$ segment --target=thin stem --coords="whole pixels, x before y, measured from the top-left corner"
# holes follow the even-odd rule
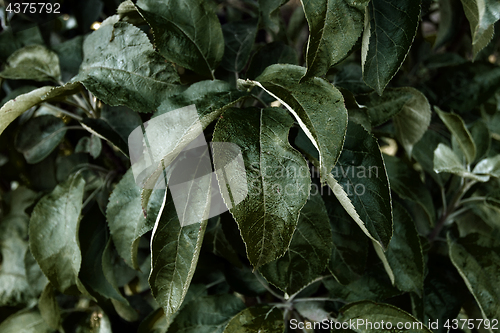
[[[321,276],[312,281],[301,289],[294,294],[289,297],[288,302],[292,302],[296,296],[306,288],[314,283],[315,283],[324,279],[327,278],[332,277],[327,275],[328,276]]]
[[[83,118],[58,107],[48,103],[42,103],[42,106],[44,106],[58,112],[70,117],[78,121],[82,121],[83,119]]]
[[[312,297],[310,298],[302,298],[294,299],[293,302],[298,302],[317,301],[325,301],[336,302],[340,302],[344,303],[346,302],[340,299],[336,299],[324,297],[318,297],[316,298]]]
[[[221,278],[217,280],[210,283],[206,285],[206,289],[208,289],[216,285],[225,281],[225,278]]]
[[[446,195],[444,187],[441,186],[440,188],[441,192],[441,196],[443,207],[443,211],[444,213],[447,209],[447,206]]]
[[[103,186],[102,184],[101,186],[97,187],[87,198],[83,204],[82,209],[86,207],[99,191],[102,190]]]
[[[464,207],[454,212],[448,216],[445,222],[445,226],[449,221],[451,221],[458,216],[467,211],[471,208],[469,207]]]
[[[254,94],[251,94],[251,95],[255,100],[256,98],[256,101],[260,102],[263,106],[268,107],[269,107],[260,97]],[[254,105],[255,107],[255,104]]]
[[[263,282],[261,278],[256,271],[254,273],[258,281],[263,285],[265,289],[269,292],[275,297],[283,301],[285,301],[284,297],[283,297],[275,292],[275,291],[270,288],[268,284],[264,281]]]

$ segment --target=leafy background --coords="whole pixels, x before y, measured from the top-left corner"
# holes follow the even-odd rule
[[[137,0],[62,1],[63,14],[55,18],[40,14],[13,14],[10,1],[1,1],[0,70],[0,332],[292,332],[291,320],[309,323],[355,319],[426,324],[413,332],[493,332],[500,317],[500,253],[499,232],[500,186],[500,69],[498,61],[500,5],[495,0],[309,0]],[[159,167],[143,187],[137,186],[129,163],[128,135],[153,117],[195,103],[207,142],[229,142],[241,146],[249,191],[245,200],[222,215],[182,227],[169,190],[148,190],[162,172]],[[166,152],[163,163],[168,166],[189,142],[190,134],[161,129]],[[189,206],[189,213],[202,215],[210,203],[201,188],[189,193],[197,204]],[[213,166],[219,170],[226,162],[224,152],[213,150]],[[288,196],[286,188],[306,189]],[[311,172],[286,174],[292,168]]]

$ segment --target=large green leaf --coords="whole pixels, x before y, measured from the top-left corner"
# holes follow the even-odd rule
[[[248,62],[257,33],[257,20],[249,20],[251,21],[239,22],[231,22],[226,24],[222,27],[225,43],[225,51],[221,63],[222,67],[229,71],[240,72]]]
[[[310,188],[310,178],[306,161],[288,142],[288,133],[294,121],[283,109],[270,108],[261,110],[255,109],[231,109],[225,112],[224,117],[218,121],[213,137],[214,142],[226,142],[235,144],[240,147],[246,171],[248,193],[245,199],[238,204],[233,201],[233,197],[239,197],[234,188],[228,188],[229,192],[223,192],[223,198],[226,203],[231,203],[230,211],[238,224],[243,239],[245,243],[249,260],[255,268],[281,257],[287,250],[298,221],[300,210],[306,203]],[[214,145],[214,163],[216,170],[223,170],[230,161],[225,151]],[[225,170],[229,172],[242,174],[243,170]],[[224,184],[218,172],[219,185]],[[235,176],[226,175],[230,178]]]
[[[54,287],[63,293],[76,293],[75,285],[80,291],[86,292],[78,277],[82,258],[78,238],[78,233],[85,181],[80,174],[75,174],[59,185],[49,194],[43,197],[35,207],[31,216],[29,230],[31,252]]]
[[[420,0],[372,0],[368,5],[365,17],[365,28],[363,36],[362,51],[362,55],[363,77],[366,83],[381,95],[389,82],[399,69],[407,55],[416,33],[420,17]]]
[[[18,151],[22,153],[28,163],[33,164],[40,162],[44,159],[57,147],[64,137],[66,133],[65,125],[62,119],[49,115],[43,115],[31,119],[21,127],[15,141],[15,146]]]
[[[153,228],[160,210],[164,198],[165,190],[160,189],[154,190],[150,198],[148,205],[144,211],[141,205],[141,192],[140,188],[135,182],[132,169],[129,169],[118,184],[111,195],[109,201],[106,212],[107,219],[113,241],[118,252],[128,265],[139,270],[139,264],[137,261],[137,253],[139,242],[139,238]]]
[[[43,318],[38,311],[29,310],[27,311],[21,311],[14,314],[10,316],[6,319],[0,324],[0,331],[3,333],[51,333],[55,331],[48,326]]]
[[[435,220],[435,210],[433,200],[430,192],[420,179],[417,171],[413,169],[413,167],[405,163],[396,157],[384,155],[384,160],[390,183],[391,190],[397,193],[401,198],[413,201],[419,205],[424,211],[431,225],[433,225]]]
[[[260,272],[268,281],[288,294],[294,294],[310,283],[322,273],[329,261],[332,250],[332,238],[329,220],[324,203],[319,194],[312,195],[300,212],[299,221],[288,250],[283,257],[276,260],[265,265],[260,268]]]
[[[220,62],[224,53],[224,42],[221,26],[217,16],[211,9],[207,2],[202,0],[167,0],[160,2],[153,0],[139,0],[137,4],[138,10],[152,28],[155,38],[155,44],[159,51],[166,59],[207,77],[213,77],[213,72]]]
[[[420,295],[422,294],[424,275],[424,260],[421,246],[418,234],[412,219],[403,206],[396,202],[394,205],[394,234],[384,255],[394,275],[395,280],[395,284],[401,291],[414,292]]]
[[[473,139],[472,135],[466,127],[464,122],[460,116],[453,113],[446,113],[441,110],[437,107],[435,107],[435,110],[443,122],[450,131],[458,143],[467,160],[468,164],[471,164],[474,160],[476,156],[476,146]]]
[[[325,75],[329,68],[345,58],[354,46],[363,30],[364,22],[365,8],[369,2],[369,0],[354,1],[350,0],[315,0],[311,1],[302,1],[306,18],[308,22],[310,31],[306,57],[307,71],[305,77],[321,76]]]
[[[361,126],[354,123],[349,123],[344,148],[336,166],[328,179],[330,188],[346,210],[365,233],[369,237],[384,248],[388,245],[392,236],[392,212],[390,188],[383,159],[376,139]]]
[[[183,87],[179,85],[179,77],[172,63],[167,62],[155,51],[146,34],[136,27],[125,22],[119,22],[113,25],[104,25],[86,39],[84,45],[84,60],[81,66],[79,75],[73,79],[73,82],[80,81],[98,98],[107,104],[114,106],[119,105],[125,105],[139,112],[153,112],[165,97],[182,91]]]
[[[363,232],[334,196],[326,194],[323,198],[329,216],[333,239],[333,247],[328,267],[330,271],[339,282],[345,285],[361,277],[365,270],[367,260],[369,243]]]
[[[42,81],[46,81],[51,80],[56,82],[61,79],[58,55],[41,45],[30,45],[16,51],[7,60],[6,68],[0,73],[0,77],[7,79],[20,79]]]
[[[448,237],[449,253],[451,260],[459,272],[468,288],[476,300],[481,310],[484,319],[500,318],[500,309],[498,305],[500,302],[500,292],[498,288],[497,276],[500,269],[500,242],[494,237],[489,235],[471,234],[463,238],[455,239],[449,234]]]
[[[259,305],[254,307],[246,308],[231,319],[223,332],[226,333],[253,333],[257,332],[280,333],[284,332],[284,324],[282,312],[278,308],[265,305]]]
[[[244,303],[237,297],[231,294],[222,294],[220,295],[205,296],[196,299],[188,303],[179,313],[170,327],[167,332],[172,333],[180,332],[187,333],[222,333],[230,320],[241,311],[245,309]]]
[[[432,333],[423,323],[419,322],[416,318],[404,311],[394,306],[388,304],[376,303],[369,301],[360,301],[362,302],[352,303],[343,307],[340,311],[342,314],[338,321],[350,323],[350,321],[355,322],[354,328],[350,327],[352,331],[360,333],[367,332],[374,332],[387,333],[396,331],[403,331],[411,333]]]
[[[271,65],[256,80],[250,82],[262,88],[278,100],[290,111],[313,144],[319,152],[320,172],[322,183],[326,182],[326,177],[333,168],[341,153],[347,124],[347,112],[342,94],[331,84],[320,78],[313,78],[299,84],[299,80],[305,73],[305,68],[291,65]]]
[[[149,278],[152,294],[163,309],[167,320],[178,311],[186,295],[197,264],[205,230],[208,220],[200,220],[200,222],[183,226],[178,216],[172,196],[169,191],[165,194],[161,216],[156,221],[151,241],[152,267]],[[198,206],[189,207],[190,210],[197,212],[201,211],[202,216],[206,214],[210,204],[209,192],[197,188],[191,191],[192,200],[198,200]],[[188,207],[181,207],[184,212]],[[207,188],[210,189],[210,183]]]
[[[495,0],[461,0],[467,18],[469,22],[472,36],[472,42],[473,54],[474,59],[482,49],[487,46],[493,37],[494,31],[494,23],[500,19],[500,3]]]
[[[5,130],[10,123],[23,113],[32,107],[42,102],[45,95],[50,92],[53,87],[47,86],[32,91],[24,94],[13,99],[9,101],[2,106],[0,110],[0,134]]]

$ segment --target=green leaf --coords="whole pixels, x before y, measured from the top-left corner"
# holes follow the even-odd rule
[[[487,154],[490,148],[491,144],[491,135],[487,125],[483,120],[477,120],[472,126],[470,130],[472,137],[476,147],[476,154],[475,161],[478,161]]]
[[[231,319],[223,332],[226,333],[251,333],[260,332],[279,333],[284,332],[284,324],[282,312],[278,308],[265,305],[259,305],[254,307],[246,308]]]
[[[61,320],[61,312],[57,301],[55,297],[55,290],[53,286],[49,283],[47,283],[40,297],[38,305],[39,310],[41,315],[49,327],[55,330],[59,327]]]
[[[477,163],[473,170],[474,175],[475,174],[486,175],[498,178],[500,178],[500,155],[496,155],[496,156],[488,158],[486,158]]]
[[[84,36],[80,35],[59,44],[53,46],[53,49],[58,56],[61,70],[63,74],[63,81],[67,81],[77,74],[80,66],[83,60],[83,46]]]
[[[443,187],[449,177],[449,174],[439,174],[434,171],[434,152],[437,147],[440,143],[445,143],[445,138],[437,133],[430,130],[425,132],[422,138],[414,147],[412,154],[415,159],[430,176],[435,180],[437,184]]]
[[[320,172],[322,183],[326,182],[326,177],[333,168],[341,152],[347,125],[347,112],[342,94],[331,84],[320,78],[314,78],[299,84],[299,80],[305,73],[305,68],[291,65],[272,65],[265,70],[256,80],[251,82],[265,90],[274,97],[291,112],[297,122],[319,152]]]
[[[239,22],[231,22],[222,26],[222,30],[225,42],[225,51],[221,63],[222,67],[229,71],[236,72],[242,71],[249,59],[257,33],[257,20],[249,20],[251,21]]]
[[[351,0],[336,0],[332,1],[324,0],[302,1],[304,10],[309,26],[309,37],[306,58],[307,71],[304,77],[324,76],[330,68],[345,58],[353,48],[362,32],[364,27],[364,21],[365,9],[370,0],[353,1]]]
[[[152,266],[149,282],[153,296],[163,309],[168,320],[172,315],[178,311],[186,295],[197,264],[205,230],[207,224],[207,220],[183,226],[177,214],[172,196],[169,191],[165,194],[161,216],[157,220],[154,228],[151,242]],[[199,208],[205,213],[210,204],[206,191],[195,189],[188,194],[192,195],[192,200],[199,200],[197,207],[189,207],[196,214]]]
[[[416,33],[420,17],[420,1],[408,0],[372,0],[369,4],[365,16],[365,28],[363,36],[362,49],[362,57],[363,77],[366,83],[381,95],[387,85],[399,70],[409,51]]]
[[[463,162],[459,158],[453,151],[450,147],[449,147],[444,144],[440,143],[437,147],[434,152],[434,171],[438,173],[445,172],[455,174],[459,176],[476,180],[480,182],[487,182],[491,176],[488,175],[481,175],[469,172],[465,167]]]
[[[263,26],[271,30],[275,34],[279,33],[280,23],[280,7],[285,4],[289,0],[258,0],[259,6],[260,20]]]
[[[372,332],[376,330],[377,332],[384,333],[394,332],[396,328],[401,329],[401,327],[397,327],[397,325],[407,325],[412,328],[404,330],[413,333],[431,333],[431,331],[414,317],[406,312],[392,305],[372,302],[370,301],[362,301],[345,305],[340,311],[342,315],[338,318],[339,322],[348,322],[352,321],[361,324],[352,330],[355,332]],[[367,323],[369,322],[373,325],[384,323],[383,329],[380,325],[375,329]]]
[[[142,120],[138,113],[135,112],[129,108],[122,106],[114,107],[110,107],[105,105],[101,111],[101,118],[105,120],[112,128],[116,132],[120,135],[124,142],[128,142],[128,138],[132,131],[137,127],[142,125]]]
[[[0,77],[7,79],[11,79],[15,80],[22,79],[27,80],[46,81],[50,80],[55,81],[59,81],[61,78],[59,63],[59,59],[57,54],[43,46],[39,45],[30,45],[16,51],[7,60],[6,68],[0,73]]]
[[[392,236],[392,213],[390,189],[383,159],[376,139],[361,126],[354,123],[349,123],[344,148],[336,166],[328,179],[328,184],[342,205],[367,236],[386,249]]]
[[[95,136],[109,142],[126,156],[128,156],[129,149],[126,142],[122,138],[106,121],[102,119],[85,118],[79,122],[82,126],[84,128]]]
[[[330,220],[330,224],[332,231],[333,246],[328,268],[334,276],[336,280],[345,285],[361,277],[364,273],[367,260],[369,243],[363,232],[334,196],[330,195],[324,195],[323,197]]]
[[[23,113],[32,107],[42,102],[44,97],[53,87],[47,86],[32,91],[19,96],[7,102],[1,107],[0,112],[0,134],[5,130],[10,123]]]
[[[75,285],[83,292],[86,292],[78,277],[82,260],[78,237],[78,232],[85,182],[81,175],[75,174],[59,185],[49,194],[43,197],[36,205],[31,216],[29,230],[30,249],[42,270],[56,289],[63,293],[73,293],[77,292]]]
[[[494,31],[494,23],[500,19],[500,3],[494,0],[461,0],[467,18],[469,22],[472,36],[473,57],[475,58],[482,49],[487,46],[493,37]]]
[[[294,309],[301,315],[309,320],[313,322],[320,322],[326,320],[331,320],[333,319],[329,312],[324,309],[324,301],[306,301],[308,302],[302,301],[304,302],[294,302]]]
[[[64,137],[66,133],[65,123],[59,118],[49,115],[43,115],[31,119],[25,124],[21,128],[15,140],[15,146],[18,151],[22,152],[27,162],[33,164],[40,162],[44,159],[57,147]]]
[[[384,155],[384,160],[390,184],[391,189],[398,194],[401,198],[415,202],[423,209],[429,221],[431,226],[434,225],[436,215],[433,200],[430,192],[425,185],[420,179],[418,172],[414,170],[412,166],[408,165],[396,157]]]
[[[452,134],[457,141],[467,160],[468,164],[470,164],[475,160],[476,154],[476,146],[473,139],[472,135],[466,127],[464,122],[460,116],[456,114],[452,113],[446,113],[441,110],[437,107],[434,108],[436,112]]]
[[[459,25],[460,8],[458,0],[439,0],[440,19],[436,39],[432,48],[436,50],[442,46],[451,41],[456,34],[458,29]]]
[[[38,311],[30,310],[24,310],[16,313],[10,316],[6,319],[0,324],[0,331],[3,333],[50,333],[54,332],[46,323],[43,318]]]
[[[287,250],[299,218],[299,212],[306,202],[310,188],[310,178],[306,161],[288,142],[288,133],[293,123],[292,118],[283,109],[271,108],[262,110],[252,109],[231,109],[225,112],[223,118],[218,121],[213,136],[214,142],[227,142],[241,146],[248,187],[248,194],[241,203],[234,202],[233,198],[240,194],[228,188],[229,193],[224,191],[223,198],[226,203],[231,203],[230,211],[237,223],[246,246],[248,258],[255,268],[281,257]],[[216,170],[223,170],[230,161],[225,150],[215,145],[214,150],[214,165]],[[217,173],[219,186],[224,186],[222,175]],[[232,173],[241,171],[233,169]]]
[[[274,42],[265,45],[258,50],[253,56],[248,69],[246,73],[247,78],[254,79],[260,75],[268,66],[275,64],[287,64],[298,65],[298,57],[296,52],[291,46],[287,45],[282,42]]]
[[[394,203],[394,234],[384,255],[394,275],[395,280],[395,284],[401,291],[412,292],[422,295],[424,277],[424,260],[421,246],[418,234],[413,221],[409,214],[399,203]]]
[[[261,267],[260,271],[265,278],[271,283],[285,292],[290,295],[296,293],[315,279],[323,272],[329,261],[332,251],[332,237],[330,229],[330,222],[322,199],[320,195],[312,195],[300,212],[299,220],[288,250],[283,257],[275,261],[269,263]]]
[[[224,329],[232,317],[236,315],[246,307],[240,299],[233,295],[229,294],[222,294],[220,295],[205,296],[194,300],[189,303],[181,310],[168,330],[168,333],[180,332],[187,333],[196,333],[200,332],[209,333],[223,333]]]
[[[100,155],[102,147],[101,139],[96,135],[92,135],[89,137],[84,137],[79,140],[75,148],[75,153],[83,152],[85,153],[89,153],[94,159],[98,157]]]
[[[118,252],[128,265],[139,270],[139,264],[137,261],[137,253],[140,237],[152,229],[161,210],[161,206],[164,198],[165,190],[159,189],[153,191],[146,210],[143,210],[141,203],[141,193],[140,188],[135,182],[132,170],[130,168],[117,185],[110,197],[106,212],[108,224],[115,245]]]
[[[165,97],[182,91],[183,87],[179,85],[179,77],[173,65],[167,62],[155,51],[146,34],[136,27],[127,23],[119,22],[113,25],[104,25],[90,35],[84,42],[84,59],[77,77],[73,78],[73,82],[79,81],[98,98],[105,103],[113,106],[120,105],[125,105],[136,111],[143,112],[153,112]]]
[[[500,244],[495,237],[478,234],[471,234],[463,238],[454,239],[448,234],[449,253],[451,260],[463,279],[469,290],[477,301],[484,319],[500,318],[500,309],[498,305],[500,302],[500,292],[497,286],[497,273],[500,269],[499,265],[500,261]]]
[[[404,88],[398,88],[386,89],[382,95],[380,95],[374,92],[366,95],[361,95],[356,98],[356,101],[367,108],[367,112],[371,122],[372,126],[380,126],[401,112],[405,106],[411,99],[415,89],[406,87]]]
[[[161,54],[168,60],[176,64],[213,79],[213,72],[220,62],[224,53],[224,42],[221,26],[217,16],[211,9],[207,2],[199,0],[167,0],[160,3],[153,0],[139,0],[137,4],[138,10],[152,28],[156,46]]]

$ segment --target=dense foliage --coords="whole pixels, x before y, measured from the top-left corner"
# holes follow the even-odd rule
[[[498,60],[500,4],[494,0],[140,0],[62,1],[60,16],[16,10],[15,2],[2,1],[0,44],[0,257],[0,332],[271,332],[312,331],[321,322],[334,332],[344,322],[360,319],[387,325],[374,331],[393,332],[399,322],[413,327],[410,332],[494,332],[500,327],[500,69]],[[217,177],[201,186],[196,175],[185,170],[182,180],[188,187],[186,205],[179,210],[173,188],[180,183],[173,169],[195,138],[197,125],[207,141],[238,147],[242,165],[225,168],[234,156],[216,145],[208,158]],[[161,158],[140,181],[129,159],[135,154],[128,136],[136,129],[146,130]],[[199,118],[187,129],[178,126],[175,119],[156,127],[149,124],[193,104]],[[210,217],[211,187],[219,188],[230,211]],[[247,185],[244,193],[230,183],[236,179]],[[369,332],[366,326],[350,327],[344,331]],[[157,187],[158,179],[170,185]],[[178,117],[188,117],[187,108]]]

